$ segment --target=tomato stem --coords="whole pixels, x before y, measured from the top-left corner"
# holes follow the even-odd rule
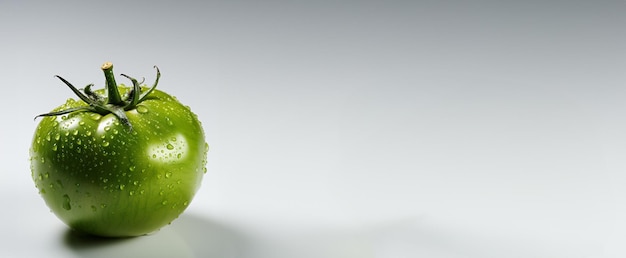
[[[109,104],[116,105],[120,106],[123,102],[117,86],[113,72],[113,64],[109,62],[107,62],[102,65],[101,69],[103,70],[105,77],[106,82],[106,86],[108,93],[108,98],[107,103]]]

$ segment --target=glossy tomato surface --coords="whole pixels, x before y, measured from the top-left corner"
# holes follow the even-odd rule
[[[75,230],[102,236],[136,236],[152,232],[173,221],[188,207],[200,185],[204,174],[208,148],[200,121],[192,111],[173,97],[159,90],[153,90],[148,97],[131,109],[124,111],[130,126],[112,113],[106,114],[81,110],[61,115],[43,117],[36,129],[30,151],[32,177],[39,192],[50,209],[64,222]],[[87,106],[85,101],[70,99],[54,111]],[[119,85],[120,95],[128,94],[133,88]],[[104,95],[104,88],[94,92]],[[148,88],[142,87],[144,93]]]

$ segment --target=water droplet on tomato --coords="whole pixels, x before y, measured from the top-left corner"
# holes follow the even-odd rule
[[[171,172],[167,172],[165,175],[166,178],[170,178],[172,175],[172,173]]]
[[[168,150],[173,150],[174,148],[175,147],[171,144],[167,144],[166,147]]]
[[[129,196],[133,196],[135,192],[136,191],[130,191],[129,194]]]
[[[120,190],[124,190],[125,186],[124,184],[121,184],[119,187]]]
[[[90,118],[95,121],[96,121],[100,120],[102,116],[100,114],[94,113],[90,115]]]
[[[55,151],[57,151],[58,148],[56,143],[54,143],[53,147],[52,145],[52,150]]]
[[[104,147],[105,147],[109,146],[109,142],[105,141],[104,141],[100,144]]]
[[[141,106],[141,105],[136,108],[136,109],[138,113],[140,113],[144,114],[148,112],[148,110],[145,106]]]
[[[58,134],[55,134],[54,139],[58,141],[60,138],[60,134],[56,133]]]
[[[162,201],[162,205],[166,205],[168,202],[169,201],[166,200]]]
[[[79,121],[79,125],[82,126],[86,123],[83,121]]]
[[[70,198],[69,197],[66,193],[64,196],[63,194],[63,201],[62,205],[63,209],[67,210],[71,210]]]
[[[110,126],[105,126],[104,129],[104,131],[108,131],[107,132],[111,129]]]

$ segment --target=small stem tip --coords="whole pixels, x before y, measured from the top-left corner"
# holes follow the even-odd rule
[[[113,64],[110,62],[105,62],[101,67],[102,70],[108,70],[113,68]]]

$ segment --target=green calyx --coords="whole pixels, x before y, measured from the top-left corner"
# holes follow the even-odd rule
[[[147,99],[157,85],[160,77],[160,72],[157,66],[153,66],[157,71],[156,79],[152,87],[142,93],[140,85],[143,81],[139,82],[134,78],[121,73],[121,76],[128,78],[133,83],[133,88],[125,96],[121,96],[112,71],[113,67],[112,63],[107,62],[102,65],[101,69],[103,70],[106,82],[107,96],[103,96],[91,90],[92,84],[86,85],[82,92],[62,77],[54,75],[71,89],[81,100],[85,102],[88,106],[72,108],[38,115],[35,117],[50,116],[55,116],[82,111],[94,112],[101,115],[112,114],[119,119],[121,123],[131,128],[132,127],[124,111],[135,109],[137,105]]]

